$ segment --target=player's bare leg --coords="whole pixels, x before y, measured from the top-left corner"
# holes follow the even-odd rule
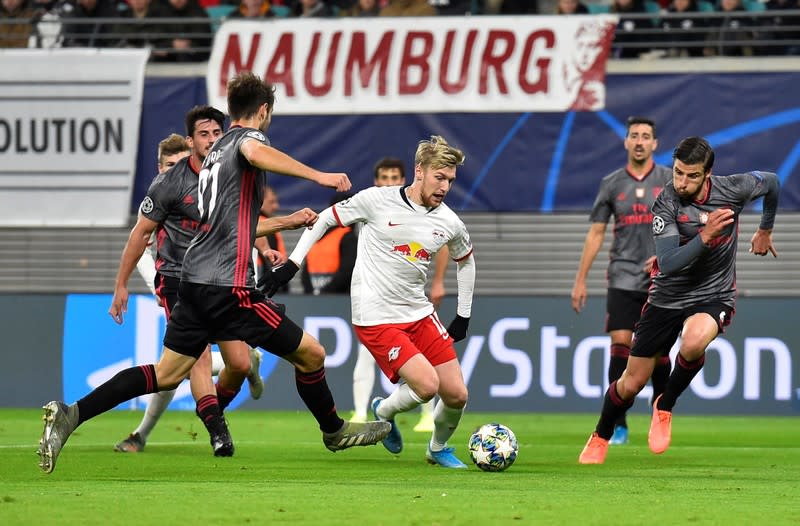
[[[383,445],[390,453],[397,454],[403,450],[403,439],[395,420],[397,414],[409,411],[432,399],[439,388],[439,380],[436,370],[422,354],[415,354],[410,358],[398,369],[397,373],[403,381],[394,392],[385,398],[377,397],[372,402],[373,413],[375,418],[391,423],[391,431],[383,441]]]

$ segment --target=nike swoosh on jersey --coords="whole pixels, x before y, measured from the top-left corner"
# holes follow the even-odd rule
[[[400,226],[402,224],[394,223],[391,221],[389,221],[388,224],[389,228],[390,227]]]

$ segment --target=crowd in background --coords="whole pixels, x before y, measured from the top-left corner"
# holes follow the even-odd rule
[[[634,58],[642,56],[715,56],[800,55],[800,12],[800,0],[770,0],[763,3],[756,0],[613,0],[609,3],[583,3],[579,0],[0,0],[0,47],[151,47],[153,61],[196,62],[208,59],[213,32],[221,19],[261,19],[295,17],[444,16],[494,14],[586,14],[608,12],[620,14],[612,55],[617,58]],[[702,17],[701,13],[718,13]]]

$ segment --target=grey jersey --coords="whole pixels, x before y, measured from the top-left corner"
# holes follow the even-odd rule
[[[624,168],[615,171],[603,178],[590,215],[590,221],[594,223],[608,223],[610,218],[614,216],[613,237],[609,253],[610,262],[607,271],[608,288],[646,292],[650,284],[650,277],[643,269],[647,259],[655,254],[655,247],[652,234],[652,216],[651,209],[656,198],[671,178],[671,170],[663,166],[655,165],[642,179],[638,179]]]
[[[156,270],[165,275],[179,278],[185,253],[200,226],[200,216],[197,205],[198,169],[194,166],[190,156],[181,160],[172,168],[154,178],[140,206],[140,212],[144,217],[160,224],[156,231]]]
[[[675,191],[672,184],[667,185],[654,204],[653,233],[655,237],[679,236],[680,246],[684,246],[702,231],[710,212],[722,208],[728,208],[734,211],[734,222],[727,227],[695,261],[676,274],[668,275],[659,272],[654,278],[647,302],[660,307],[676,309],[707,302],[719,302],[732,307],[736,298],[735,266],[740,212],[750,201],[766,194],[768,189],[760,172],[725,176],[709,176],[709,189],[704,202],[690,202],[682,200]]]
[[[255,286],[252,250],[263,197],[264,173],[250,164],[241,153],[240,146],[250,139],[269,145],[268,139],[258,129],[233,127],[217,140],[205,160],[199,175],[198,196],[198,206],[201,218],[200,233],[195,237],[185,255],[181,279],[186,282],[218,286],[251,288]]]

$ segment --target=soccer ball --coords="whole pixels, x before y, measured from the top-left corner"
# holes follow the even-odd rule
[[[515,462],[518,451],[518,442],[512,430],[506,426],[496,423],[489,423],[481,426],[470,437],[468,445],[470,456],[474,464],[483,471],[503,471],[507,469]]]

